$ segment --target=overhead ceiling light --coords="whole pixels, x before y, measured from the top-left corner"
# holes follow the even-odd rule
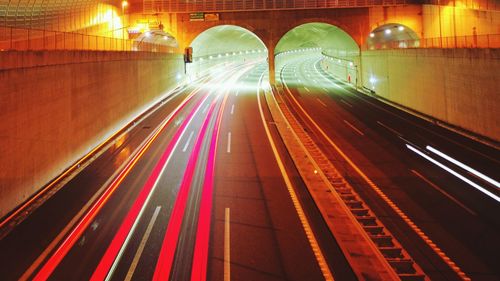
[[[389,35],[389,33],[390,35],[392,31],[390,29],[386,29],[385,32],[385,34]]]
[[[370,37],[372,38],[376,35],[373,33],[374,32],[370,33]]]
[[[403,31],[405,28],[403,26],[399,26],[398,29],[399,31]]]

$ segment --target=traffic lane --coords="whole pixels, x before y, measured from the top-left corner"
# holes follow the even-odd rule
[[[338,82],[335,82],[337,87],[328,92],[330,96],[343,103],[343,107],[345,108],[367,124],[371,124],[372,128],[376,128],[393,141],[403,144],[408,140],[411,144],[425,149],[426,145],[432,145],[436,147],[432,142],[426,140],[426,135],[420,130],[417,130],[422,127],[414,123],[406,124],[401,122],[406,122],[406,119],[400,118],[392,118],[387,115],[387,110],[381,110],[379,106],[374,107],[372,103],[363,103],[364,107],[356,106],[360,103],[346,102],[348,96],[353,96],[347,93],[348,90],[339,88]],[[306,73],[322,71],[311,61],[307,61],[308,63],[301,62],[302,68],[308,69]],[[498,166],[485,159],[481,162],[486,165],[490,170],[493,166],[494,171]],[[498,221],[498,218],[491,214],[491,212],[484,212],[483,215],[494,221]],[[392,125],[398,122],[408,133],[403,134],[404,131]],[[498,193],[496,188],[480,183],[494,193]],[[413,125],[417,126],[415,130],[407,129]],[[403,146],[407,153],[414,154],[404,146]],[[459,169],[465,175],[470,174],[466,171]],[[454,165],[447,163],[447,165],[457,169]],[[433,156],[441,161],[437,155]],[[492,202],[487,201],[487,204],[491,204]],[[327,90],[322,87],[320,90]],[[480,198],[477,194],[475,198]],[[405,113],[401,115],[409,115]],[[476,157],[480,154],[476,153]],[[425,122],[421,120],[420,123]],[[432,127],[435,125],[429,125]],[[414,115],[412,118],[415,119]]]
[[[401,114],[406,118],[391,118],[392,115],[388,116],[386,110],[380,110],[378,105],[374,108],[372,103],[363,103],[350,101],[345,97],[352,96],[351,94],[345,95],[346,90],[335,87],[339,90],[328,91],[329,96],[342,103],[342,107],[358,118],[361,121],[385,135],[390,141],[402,148],[404,154],[411,154],[411,157],[417,156],[403,144],[409,143],[413,146],[421,147],[425,151],[426,144],[435,147],[443,146],[435,142],[427,140],[427,135],[421,130],[422,126],[435,127],[433,124],[429,124],[422,120],[418,121],[424,125],[416,125],[416,129],[411,129],[415,121],[409,120],[410,124],[405,123],[409,114],[402,112]],[[484,218],[496,224],[500,224],[500,218],[489,210],[497,207],[497,202],[493,201],[487,195],[460,181],[458,184],[464,189],[448,189],[447,193],[455,193],[465,201],[467,206],[476,207]],[[498,196],[498,189],[476,179],[474,175],[440,158],[436,154],[431,156],[472,179],[478,182],[484,187]],[[480,166],[475,169],[497,171],[498,165],[483,158]],[[461,155],[463,149],[458,148],[455,144],[448,142],[448,147],[452,148],[455,146],[455,152],[450,155]],[[438,176],[446,174],[446,178],[456,178],[438,168],[434,170]],[[303,67],[312,69],[311,65],[306,63]],[[493,148],[487,148],[483,153],[488,153]],[[432,138],[442,140],[442,137]],[[495,157],[496,150],[495,153],[489,155]],[[475,153],[476,158],[481,155]],[[411,116],[412,120],[418,118]],[[476,146],[484,146],[481,143]],[[480,169],[483,167],[487,167],[487,169]],[[358,100],[363,100],[360,96]],[[346,100],[350,102],[346,105]],[[355,130],[355,126],[351,126]],[[393,126],[397,124],[400,126]]]
[[[127,213],[144,184],[163,151],[172,138],[172,135],[164,135],[163,131],[140,159],[115,192],[109,199],[97,216],[90,227],[86,230],[80,239],[80,242],[72,248],[53,273],[50,279],[57,280],[72,278],[83,280],[88,279],[93,272],[122,222],[124,217]],[[167,127],[172,133],[178,129],[181,123],[188,113],[193,110],[193,104],[191,101],[172,121],[171,126]],[[196,101],[200,98],[195,96],[192,101]]]
[[[151,128],[164,116],[177,106],[186,95],[181,94],[166,103],[140,123],[123,135],[85,168],[72,178],[59,190],[41,205],[21,223],[14,228],[7,236],[0,240],[0,261],[3,265],[0,269],[0,275],[7,280],[17,280],[37,258],[95,194],[100,192],[102,187],[115,172],[116,167],[122,164],[127,156],[138,147],[144,138],[152,132],[144,127]]]
[[[196,238],[201,199],[202,194],[205,181],[214,179],[206,179],[206,169],[209,158],[209,151],[211,146],[212,134],[215,133],[215,125],[218,109],[222,104],[220,99],[211,116],[206,117],[211,119],[207,133],[201,141],[203,142],[201,151],[198,155],[194,177],[191,184],[191,188],[185,213],[183,219],[182,226],[172,267],[171,280],[191,280],[191,276]]]
[[[431,145],[443,151],[447,152],[455,158],[489,175],[499,181],[500,177],[497,172],[500,164],[500,151],[495,148],[476,141],[470,138],[461,135],[408,113],[383,103],[376,99],[362,94],[338,81],[330,81],[336,85],[333,90],[338,94],[343,93],[346,100],[360,106],[367,110],[373,110],[378,114],[379,118],[384,118],[389,125],[394,127],[397,131],[404,132],[405,135],[412,136],[416,141],[426,145]],[[328,76],[320,67],[317,62],[314,66],[314,71],[320,74],[320,79]],[[307,66],[311,69],[313,67]]]
[[[295,211],[288,194],[261,123],[254,89],[244,86],[228,100],[228,105],[235,105],[233,112],[227,110],[224,114],[217,155],[214,209],[214,218],[211,235],[208,280],[222,280],[224,272],[224,221],[226,208],[230,209],[230,254],[231,278],[245,280],[324,280],[297,216]],[[261,72],[253,72],[243,84],[256,86]]]
[[[473,215],[424,182],[413,174],[411,170],[426,171],[434,171],[437,177],[450,186],[463,186],[461,191],[465,193],[471,189],[447,174],[443,177],[442,172],[416,159],[400,148],[401,144],[390,142],[391,138],[379,136],[385,132],[375,132],[345,111],[342,102],[334,102],[325,97],[322,93],[307,93],[302,93],[299,98],[306,109],[320,125],[362,169],[373,180],[409,215],[414,219],[415,223],[424,229],[439,246],[443,245],[445,252],[451,254],[454,250],[456,256],[465,261],[459,264],[471,265],[470,271],[488,272],[478,259],[473,253],[478,242],[470,237],[485,236],[487,241],[484,245],[490,245],[485,256],[491,256],[497,249],[491,247],[497,232],[487,221],[479,220]],[[363,181],[356,179],[357,175],[346,166],[340,159],[336,161],[354,185],[363,185]],[[354,129],[343,121],[347,120],[365,134],[360,136]],[[333,151],[327,146],[322,147],[331,153],[331,158],[338,159]],[[477,243],[469,246],[466,250],[464,246],[464,241]],[[318,99],[328,106],[319,106]],[[360,193],[365,192],[367,188],[358,188]],[[461,242],[449,237],[460,237]],[[383,217],[387,220],[387,214],[383,213]]]
[[[133,277],[134,280],[150,280],[153,276],[158,258],[163,239],[171,214],[174,203],[178,195],[180,185],[185,172],[185,168],[189,157],[190,157],[196,136],[200,126],[204,119],[205,112],[203,108],[210,103],[210,97],[201,105],[198,113],[194,120],[190,123],[178,145],[174,154],[161,176],[158,183],[158,188],[154,190],[150,201],[147,206],[144,214],[140,220],[138,226],[129,243],[112,276],[114,280],[128,280]]]

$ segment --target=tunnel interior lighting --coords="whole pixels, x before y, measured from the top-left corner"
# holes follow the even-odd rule
[[[209,56],[209,59],[213,59],[213,56]]]
[[[353,62],[349,62],[349,65],[352,66],[353,66]]]
[[[376,82],[376,78],[374,77],[370,77],[369,80],[371,84],[375,84]]]
[[[122,1],[121,4],[122,8],[124,8],[128,6],[128,1]]]
[[[370,37],[372,38],[376,35],[373,33],[374,32],[370,33]]]
[[[399,31],[403,31],[405,28],[403,26],[399,26],[398,29]]]
[[[389,35],[393,32],[389,29],[386,29],[385,32],[385,34]]]

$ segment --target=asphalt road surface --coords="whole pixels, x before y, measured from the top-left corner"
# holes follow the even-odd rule
[[[318,132],[300,109],[295,100],[303,107],[306,112],[367,176],[381,188],[383,192],[461,268],[474,280],[498,280],[500,269],[498,265],[500,249],[500,208],[498,183],[500,154],[499,150],[474,141],[429,122],[392,107],[372,97],[357,92],[349,85],[333,78],[322,70],[320,63],[321,56],[306,56],[286,64],[279,77],[291,91],[285,91],[288,105],[293,108],[305,127],[309,129],[323,150],[387,227],[410,253],[417,262],[432,279],[449,280],[453,275],[436,255],[387,205]],[[437,165],[429,159],[437,161],[469,181],[486,190],[487,194]],[[490,177],[493,183],[484,180],[454,161],[455,159]]]

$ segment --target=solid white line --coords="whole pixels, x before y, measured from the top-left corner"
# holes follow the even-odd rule
[[[224,281],[230,281],[230,210],[229,208],[225,208],[225,219],[224,240]]]
[[[239,90],[238,90],[235,95],[236,96],[240,95],[239,94]]]
[[[346,124],[359,134],[363,136],[364,136],[364,133],[349,122],[347,120],[343,120]]]
[[[328,91],[324,86],[322,89],[327,92],[328,92]]]
[[[228,135],[228,140],[227,149],[227,153],[230,153],[231,151],[231,132],[229,132]]]
[[[231,107],[231,112],[230,112],[232,116],[234,113],[234,103]]]
[[[325,107],[327,107],[327,105],[322,101],[318,98],[316,98],[317,101]]]
[[[434,183],[416,171],[415,170],[411,170],[411,172],[435,189],[440,192],[454,202],[473,215],[476,215],[476,213],[467,207],[462,203],[458,200],[449,194]]]
[[[306,87],[303,88],[308,92],[310,92],[310,90]]]
[[[496,195],[484,188],[473,182],[457,172],[441,163],[422,152],[412,146],[406,144],[407,148],[408,148],[424,158],[445,170],[473,187],[482,192],[486,195],[490,197],[498,202],[500,202],[500,197]]]
[[[147,241],[149,237],[155,222],[157,218],[161,208],[161,206],[157,206],[154,212],[145,232],[141,240],[138,248],[135,254],[126,276],[124,280],[127,281],[131,280],[138,263],[144,249]]]
[[[378,124],[390,131],[398,136],[402,136],[402,134],[386,125],[379,121],[377,121]]]
[[[430,146],[426,146],[426,149],[440,156],[445,159],[462,168],[482,179],[488,182],[498,188],[500,188],[500,184],[498,182],[493,179],[474,169],[467,165],[466,165],[442,152]]]
[[[187,141],[186,141],[185,145],[182,150],[182,152],[186,152],[187,149],[193,136],[194,132],[195,131],[191,131]]]
[[[353,106],[349,103],[342,99],[339,100],[348,106],[352,108]]]

